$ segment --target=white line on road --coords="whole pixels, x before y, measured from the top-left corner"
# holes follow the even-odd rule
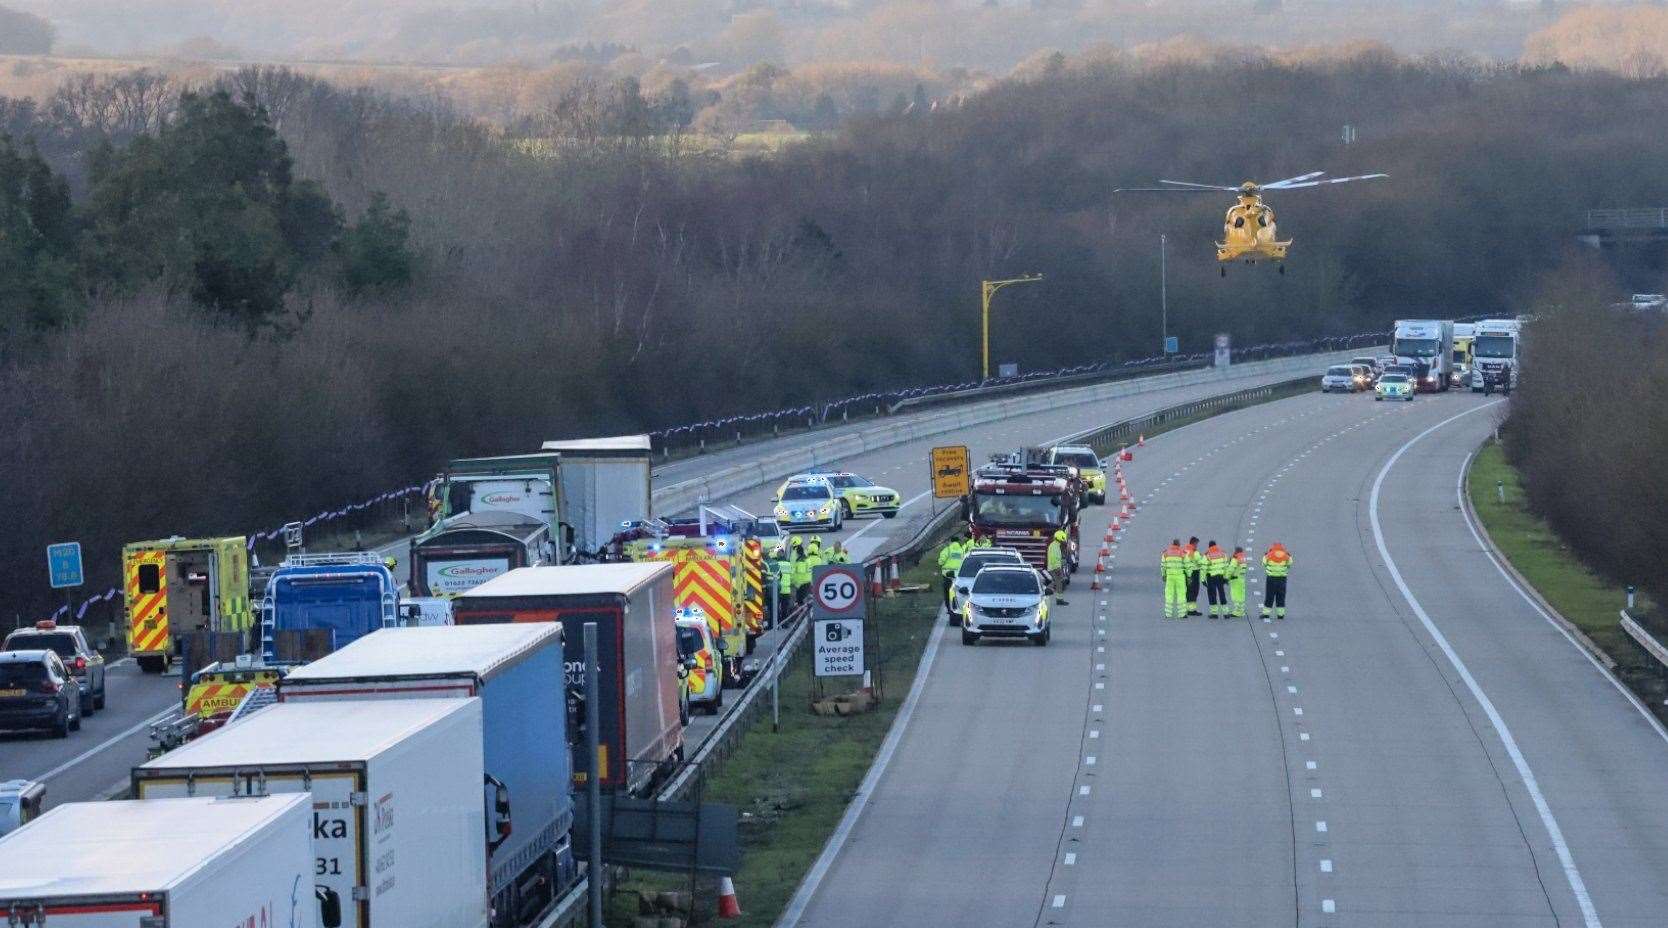
[[[46,781],[58,775],[107,749],[116,743],[135,734],[174,711],[174,706],[169,706],[150,717],[139,722],[54,768],[44,773],[28,778],[37,781]]]
[[[1077,854],[1068,852],[1065,856],[1064,860],[1064,864],[1068,866],[1075,865]]]
[[[1066,895],[1054,895],[1052,902],[1052,907],[1058,909],[1064,907],[1066,900]]]
[[[1334,900],[1330,899],[1322,899],[1322,909],[1324,913],[1333,914],[1336,910],[1336,906]]]
[[[1324,859],[1320,861],[1320,870],[1325,873],[1329,873],[1333,872],[1333,862],[1329,859]]]
[[[942,632],[931,636],[909,691],[879,751],[834,832],[793,896],[777,923],[780,928],[793,928],[806,910],[813,896],[849,837],[897,748],[919,701],[941,642],[944,636]]]
[[[1411,447],[1440,428],[1461,418],[1498,405],[1502,400],[1471,408],[1434,424],[1407,441],[1391,455],[1376,476],[1369,497],[1369,519],[1375,543],[1386,569],[1402,597],[1458,674],[1493,726],[1527,791],[1547,832],[1584,920],[1588,928],[1601,928],[1602,924],[1569,847],[1532,770],[1505,721],[1466,665],[1427,613],[1401,574],[1390,552],[1379,516],[1379,504],[1383,483],[1393,467]]]
[[[1092,788],[1088,785],[1082,785],[1079,789],[1079,795],[1084,796],[1088,795]]]
[[[1323,820],[1315,822],[1315,830],[1319,833],[1326,833],[1328,829],[1327,823]]]

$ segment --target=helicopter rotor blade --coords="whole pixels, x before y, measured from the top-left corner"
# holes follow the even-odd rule
[[[1137,192],[1152,192],[1189,194],[1210,193],[1219,193],[1223,188],[1213,188],[1201,186],[1194,188],[1162,187],[1137,187],[1115,188],[1112,193]]]
[[[1300,182],[1312,180],[1319,177],[1325,173],[1324,171],[1315,171],[1309,173],[1260,185],[1262,189],[1279,189]]]
[[[1376,173],[1372,174],[1335,178],[1291,184],[1278,189],[1286,190],[1363,180],[1367,179],[1386,178],[1390,175],[1383,173]]]
[[[1192,188],[1219,191],[1237,191],[1239,187],[1233,186],[1200,184],[1189,182],[1161,179],[1158,183],[1180,187]]]

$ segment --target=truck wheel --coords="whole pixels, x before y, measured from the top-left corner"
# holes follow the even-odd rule
[[[961,641],[964,646],[975,646],[979,640],[979,636],[969,632],[964,628],[961,633]]]
[[[136,657],[136,662],[142,672],[152,674],[160,674],[166,669],[167,661],[166,656],[156,655],[144,655]]]

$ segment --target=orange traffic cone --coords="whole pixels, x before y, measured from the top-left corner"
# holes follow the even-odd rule
[[[1139,435],[1137,445],[1139,447],[1144,447],[1145,445],[1144,433]]]
[[[718,918],[723,919],[737,919],[743,916],[732,878],[727,875],[721,878]]]
[[[1104,541],[1098,553],[1099,557],[1104,557],[1110,555],[1110,545],[1109,541]]]
[[[1093,591],[1098,591],[1102,589],[1100,582],[1100,577],[1097,573],[1092,580],[1090,590]]]

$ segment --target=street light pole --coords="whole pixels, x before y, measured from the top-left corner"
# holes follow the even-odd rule
[[[1160,236],[1161,248],[1161,353],[1166,353],[1168,348],[1167,313],[1167,235],[1162,232]]]
[[[999,290],[1009,285],[1042,280],[1042,274],[1032,274],[1016,278],[1001,280],[982,280],[982,381],[990,380],[989,323],[990,308],[992,296]]]

